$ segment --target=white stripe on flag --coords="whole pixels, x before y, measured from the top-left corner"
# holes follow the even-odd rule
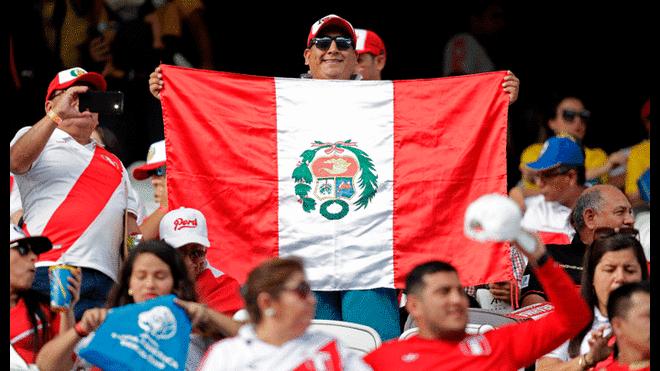
[[[393,250],[393,88],[391,82],[276,79],[279,198],[279,256],[298,256],[305,260],[308,278],[315,290],[366,289],[381,287],[394,287]],[[341,219],[331,220],[320,214],[321,205],[331,198],[316,200],[315,209],[306,213],[294,191],[296,183],[291,175],[300,164],[303,152],[312,148],[315,141],[326,143],[349,142],[368,155],[373,162],[378,179],[377,194],[366,207],[356,210],[354,203],[361,196],[362,188],[358,186],[362,172],[358,171],[352,181],[356,193],[346,201],[349,206],[349,212]],[[318,149],[315,155],[330,157],[354,156],[350,150],[335,150],[331,147]],[[322,194],[315,176],[309,195]],[[332,213],[341,212],[343,208],[336,203],[326,209]],[[331,178],[328,182],[334,187],[330,194],[335,196],[339,182]]]

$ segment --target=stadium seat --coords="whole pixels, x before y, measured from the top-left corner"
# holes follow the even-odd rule
[[[468,325],[466,329],[466,332],[471,334],[482,333],[504,325],[519,322],[519,320],[488,310],[477,308],[468,308]],[[408,330],[417,326],[411,316],[409,316],[404,326],[404,333]]]
[[[321,331],[333,336],[341,341],[344,346],[362,355],[364,355],[381,345],[381,339],[378,333],[370,327],[363,325],[341,321],[313,319],[309,329],[313,331]]]

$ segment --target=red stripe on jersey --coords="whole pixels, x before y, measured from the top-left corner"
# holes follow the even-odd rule
[[[61,245],[61,249],[54,249],[40,255],[40,261],[55,261],[85,232],[90,224],[96,219],[110,199],[122,180],[122,167],[119,159],[106,150],[97,146],[90,163],[81,175],[64,200],[58,207],[51,217],[43,231],[42,235],[49,237],[54,245]]]

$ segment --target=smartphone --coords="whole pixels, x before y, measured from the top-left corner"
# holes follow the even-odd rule
[[[118,115],[123,113],[124,107],[124,96],[123,92],[117,91],[88,91],[79,95],[79,111],[82,112],[87,111],[106,114],[113,114]]]

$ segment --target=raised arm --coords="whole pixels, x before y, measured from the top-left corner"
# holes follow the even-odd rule
[[[588,324],[592,314],[586,303],[577,290],[572,280],[568,275],[548,254],[538,235],[534,235],[537,242],[537,249],[532,253],[528,253],[523,249],[518,249],[527,255],[537,277],[546,291],[549,301],[554,307],[553,312],[538,320],[525,322],[513,326],[508,330],[513,332],[510,341],[511,353],[518,367],[526,367],[540,357],[555,349],[569,339],[573,337]]]
[[[36,363],[39,370],[44,371],[67,371],[73,369],[73,351],[78,342],[91,332],[96,330],[103,322],[107,315],[107,309],[97,308],[86,310],[81,320],[75,327],[60,333],[57,337],[46,343],[38,353]]]
[[[79,119],[91,115],[89,112],[82,114],[78,111],[78,95],[85,92],[89,89],[87,86],[74,86],[67,89],[56,98],[46,101],[45,106],[46,115],[34,125],[10,147],[10,171],[15,174],[22,174],[28,171],[42,152],[55,129],[64,122],[64,125],[75,125],[76,121],[71,119]]]

